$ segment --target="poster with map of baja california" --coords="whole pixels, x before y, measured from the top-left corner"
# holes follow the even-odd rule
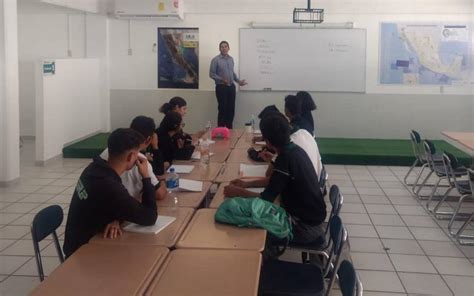
[[[199,89],[199,28],[158,28],[158,88],[184,88]]]
[[[472,62],[471,57],[470,27],[466,24],[460,24],[420,23],[416,24],[410,23],[381,23],[379,76],[381,84],[429,85],[461,85],[469,83]]]

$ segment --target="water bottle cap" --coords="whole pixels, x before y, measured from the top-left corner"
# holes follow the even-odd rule
[[[174,173],[175,172],[175,168],[173,167],[171,168],[170,169],[170,173]]]

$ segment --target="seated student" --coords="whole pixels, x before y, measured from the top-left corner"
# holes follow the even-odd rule
[[[144,137],[145,141],[140,144],[139,151],[145,151],[150,145],[153,152],[152,163],[147,162],[147,168],[150,176],[151,182],[155,189],[155,198],[158,200],[165,199],[167,192],[165,181],[159,182],[155,174],[163,175],[164,173],[161,153],[158,149],[158,138],[155,132],[156,127],[153,119],[145,116],[136,116],[132,122],[130,128],[140,133]],[[139,200],[140,200],[143,187],[142,182],[142,178],[136,166],[125,172],[120,176],[123,184],[128,191],[130,195]],[[101,159],[108,160],[108,148],[100,154]],[[139,152],[138,157],[145,159],[148,159],[143,153]],[[154,170],[153,166],[158,167]]]
[[[184,125],[182,117],[179,113],[175,112],[168,112],[163,119],[160,124],[160,125],[156,131],[156,133],[158,136],[158,145],[163,157],[165,164],[165,170],[169,167],[174,159],[176,159],[176,154],[178,149],[183,147],[182,145],[180,148],[178,141],[178,148],[173,141],[173,138],[176,134],[181,132]]]
[[[298,92],[297,92],[296,96],[300,98],[302,102],[302,107],[301,105],[302,111],[301,116],[308,121],[314,132],[313,134],[316,136],[316,130],[314,124],[314,120],[311,111],[318,109],[312,97],[308,92],[304,91],[300,91]]]
[[[233,180],[230,185],[224,187],[224,194],[228,197],[238,196],[245,197],[255,197],[255,193],[245,189],[247,187],[266,187],[259,197],[272,202],[280,195],[281,199],[281,205],[291,217],[294,237],[293,241],[297,243],[306,243],[321,239],[324,235],[324,229],[321,225],[326,217],[326,205],[320,190],[316,172],[308,156],[304,150],[290,141],[290,126],[287,119],[281,114],[275,113],[263,118],[260,123],[260,129],[268,147],[277,151],[278,155],[273,166],[273,171],[269,178],[263,178],[254,180],[242,179]]]
[[[172,141],[175,147],[175,153],[174,158],[180,160],[189,160],[195,148],[195,147],[192,143],[192,137],[188,134],[181,130],[172,137]],[[170,112],[175,112],[180,114],[184,118],[187,112],[187,104],[185,100],[181,97],[173,97],[168,103],[164,103],[160,108],[159,111],[165,115]]]
[[[323,166],[320,155],[319,148],[316,141],[311,134],[309,134],[306,130],[295,127],[291,127],[291,131],[290,137],[291,141],[302,148],[308,155],[316,171],[318,177],[319,177]],[[248,153],[251,158],[255,160],[252,155],[256,154],[260,161],[265,161],[265,158],[268,162],[273,158],[275,153],[265,148],[261,151],[250,152],[254,148],[250,148]],[[260,120],[267,116],[271,114],[281,114],[277,108],[273,105],[271,105],[266,107],[260,112],[259,116]]]
[[[72,255],[78,248],[87,243],[96,234],[105,230],[105,235],[114,237],[120,229],[114,226],[107,225],[116,220],[120,221],[124,220],[143,225],[153,225],[157,218],[157,208],[155,198],[155,190],[150,180],[150,176],[147,167],[147,160],[138,157],[140,144],[144,142],[143,136],[132,129],[117,129],[110,134],[108,141],[109,157],[107,161],[97,156],[89,166],[84,170],[79,179],[72,197],[66,225],[64,246],[63,247],[66,258]],[[120,175],[136,166],[142,178],[143,187],[142,202],[138,201],[131,196],[121,182]]]
[[[306,119],[302,117],[302,103],[301,98],[293,95],[289,95],[285,97],[285,114],[289,119],[291,124],[295,127],[304,129],[308,131],[313,136],[314,130],[310,123]]]

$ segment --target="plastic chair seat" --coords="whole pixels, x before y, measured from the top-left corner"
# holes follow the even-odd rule
[[[457,188],[459,192],[460,193],[464,195],[465,194],[472,194],[470,183],[468,180],[460,180],[462,181],[457,181]]]
[[[327,247],[326,241],[324,237],[319,237],[318,239],[312,242],[306,243],[298,243],[290,242],[289,245],[290,248],[302,249],[311,250],[322,250]]]
[[[310,296],[323,295],[325,289],[324,284],[323,274],[321,269],[315,265],[281,261],[279,260],[263,261],[260,275],[259,294],[263,296],[278,295]]]

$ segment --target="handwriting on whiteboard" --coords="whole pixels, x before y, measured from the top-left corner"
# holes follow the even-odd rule
[[[273,74],[273,57],[276,52],[272,47],[271,41],[267,40],[263,38],[257,38],[256,41],[256,48],[257,56],[258,70],[260,74],[265,75],[269,75]]]
[[[328,51],[331,53],[346,53],[350,51],[350,46],[348,43],[340,42],[329,42],[328,45]]]

